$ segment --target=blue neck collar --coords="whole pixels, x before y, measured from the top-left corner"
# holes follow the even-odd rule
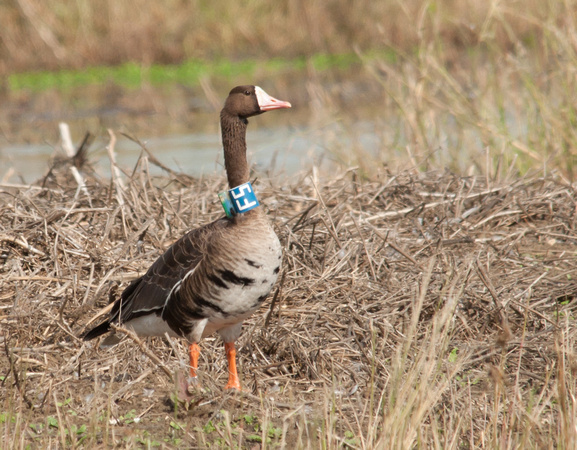
[[[250,182],[247,182],[238,186],[218,194],[220,200],[227,217],[232,218],[238,214],[241,214],[260,206]]]

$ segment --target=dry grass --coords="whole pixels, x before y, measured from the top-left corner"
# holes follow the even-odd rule
[[[41,2],[30,0],[16,0],[0,6],[0,21],[3,25],[0,35],[0,73],[40,69],[81,68],[90,65],[115,64],[128,61],[136,61],[144,64],[177,62],[189,58],[240,58],[248,56],[281,56],[309,55],[320,52],[339,53],[355,48],[370,49],[386,44],[405,51],[411,50],[424,40],[429,42],[442,41],[449,58],[458,50],[479,45],[494,45],[503,50],[511,49],[520,41],[536,46],[548,32],[543,24],[556,22],[562,27],[570,25],[575,2],[542,2],[535,0],[512,2],[462,0],[379,2],[369,0],[357,1],[353,7],[345,0],[313,2],[301,0],[234,2],[220,0],[211,2],[166,0],[161,2],[138,0],[130,2],[104,2],[97,5],[89,1],[52,0]]]
[[[488,177],[463,177],[448,172],[407,170],[394,175],[384,171],[366,179],[354,168],[326,178],[313,171],[296,176],[288,186],[261,175],[255,185],[286,250],[281,280],[266,306],[247,322],[238,346],[244,394],[221,393],[227,374],[221,343],[214,338],[203,341],[200,377],[206,391],[189,410],[169,402],[175,385],[168,374],[184,369],[186,350],[179,340],[147,339],[144,351],[130,339],[108,351],[77,339],[91,317],[186,230],[222,215],[214,194],[224,187],[224,177],[193,179],[174,173],[155,179],[147,174],[151,158],[143,157],[133,172],[103,179],[81,165],[87,190],[80,189],[67,164],[59,164],[42,182],[28,187],[3,186],[0,191],[0,348],[0,434],[3,448],[126,446],[206,447],[395,448],[573,448],[576,444],[575,324],[576,188],[558,175],[513,177],[494,182]]]

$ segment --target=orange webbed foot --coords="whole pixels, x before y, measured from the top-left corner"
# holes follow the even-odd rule
[[[226,342],[225,345],[225,350],[228,362],[229,376],[228,382],[225,387],[225,390],[233,389],[238,391],[242,391],[241,387],[236,365],[236,351],[234,342]]]

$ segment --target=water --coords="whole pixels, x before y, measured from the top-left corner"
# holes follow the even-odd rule
[[[309,165],[310,161],[322,153],[322,144],[319,140],[319,136],[304,130],[290,130],[285,127],[261,129],[248,133],[247,142],[249,160],[261,169],[279,171],[290,175]],[[218,134],[199,133],[170,135],[143,140],[145,147],[166,166],[173,170],[196,176],[223,171],[222,145]],[[18,181],[29,183],[42,177],[47,171],[51,157],[56,153],[63,154],[62,150],[47,144],[6,145],[0,149],[0,180],[13,182]],[[115,148],[117,163],[123,169],[129,171],[135,166],[142,152],[141,146],[119,135]],[[110,164],[106,148],[107,142],[98,139],[91,147],[89,157],[99,174],[106,176],[110,175]],[[150,165],[151,174],[159,174],[163,171],[154,165]]]
[[[303,89],[302,84],[285,89],[286,95],[293,103],[293,108],[252,118],[248,129],[247,140],[249,161],[270,176],[290,176],[314,165],[325,171],[334,170],[335,166],[361,165],[369,168],[384,164],[394,167],[400,162],[405,167],[428,160],[438,167],[448,166],[467,172],[475,160],[484,162],[486,149],[481,138],[482,132],[474,123],[457,122],[450,112],[427,116],[423,123],[425,145],[416,138],[405,117],[392,105],[385,107],[382,92],[362,84],[338,84],[336,90],[326,85],[319,95],[315,89]],[[63,151],[59,148],[57,132],[59,120],[68,122],[77,146],[84,130],[98,130],[99,135],[89,150],[89,158],[99,175],[107,178],[110,174],[110,163],[106,149],[109,139],[106,129],[129,129],[161,163],[173,170],[194,176],[224,172],[222,150],[218,125],[218,98],[212,104],[200,93],[193,94],[174,88],[151,92],[116,92],[98,91],[92,94],[86,88],[77,96],[82,101],[51,94],[38,94],[24,101],[0,110],[0,119],[5,115],[14,120],[6,125],[0,121],[0,183],[32,183],[46,174],[51,157]],[[117,164],[130,174],[143,152],[139,145],[115,130],[117,139],[115,148]],[[505,121],[513,139],[522,139],[528,130],[518,125],[524,121],[507,111]],[[151,173],[158,176],[163,170],[150,164]],[[342,99],[342,94],[350,91],[355,95]],[[107,99],[110,104],[95,108]]]
[[[378,123],[364,120],[346,122],[346,126],[329,120],[319,124],[299,116],[293,116],[282,125],[270,126],[274,121],[265,122],[264,126],[259,124],[260,117],[253,119],[249,126],[247,136],[248,158],[251,163],[269,174],[289,176],[315,165],[328,169],[336,160],[343,161],[338,152],[349,147],[362,147],[364,151],[376,154],[382,147],[381,139],[377,134]],[[223,172],[223,156],[219,130],[213,125],[210,130],[191,133],[177,133],[148,138],[138,137],[150,152],[163,164],[173,170],[194,176]],[[31,183],[45,175],[52,157],[56,154],[64,155],[58,144],[37,143],[33,144],[10,144],[0,145],[0,181]],[[117,165],[128,172],[132,170],[142,153],[140,145],[118,133],[115,148]],[[98,173],[103,176],[110,176],[110,163],[107,152],[108,138],[104,133],[90,145],[89,158]],[[163,169],[151,164],[149,169],[153,175],[161,174]]]
[[[87,129],[98,135],[89,150],[89,158],[101,176],[110,176],[110,164],[106,147],[109,140],[107,128],[115,130],[117,141],[115,147],[117,164],[128,173],[134,168],[142,152],[141,148],[117,130],[127,130],[144,143],[149,151],[168,168],[194,176],[223,172],[223,157],[218,124],[221,99],[201,90],[172,85],[151,89],[121,90],[113,86],[89,87],[66,94],[51,92],[20,94],[10,102],[4,102],[0,115],[0,182],[30,183],[42,177],[47,171],[51,157],[63,152],[59,147],[58,122],[68,122],[76,146]],[[381,102],[380,89],[376,84],[371,88],[361,83],[352,83],[347,76],[343,82],[335,82],[330,75],[322,86],[302,79],[265,81],[271,85],[270,94],[290,100],[294,107],[289,110],[276,111],[251,119],[247,135],[249,161],[272,175],[291,175],[315,164],[328,169],[334,161],[347,164],[342,155],[355,148],[362,148],[363,152],[380,153],[383,148],[380,119],[373,119],[371,109]],[[152,174],[161,174],[161,168],[150,165]],[[360,113],[352,108],[360,106],[365,110]],[[217,92],[226,92],[227,88],[219,87]],[[335,80],[342,76],[335,73]]]

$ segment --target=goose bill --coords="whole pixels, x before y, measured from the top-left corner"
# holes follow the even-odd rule
[[[255,89],[256,94],[258,103],[261,111],[268,111],[276,109],[291,108],[291,103],[277,99],[273,97],[268,94],[260,87],[256,86]]]

